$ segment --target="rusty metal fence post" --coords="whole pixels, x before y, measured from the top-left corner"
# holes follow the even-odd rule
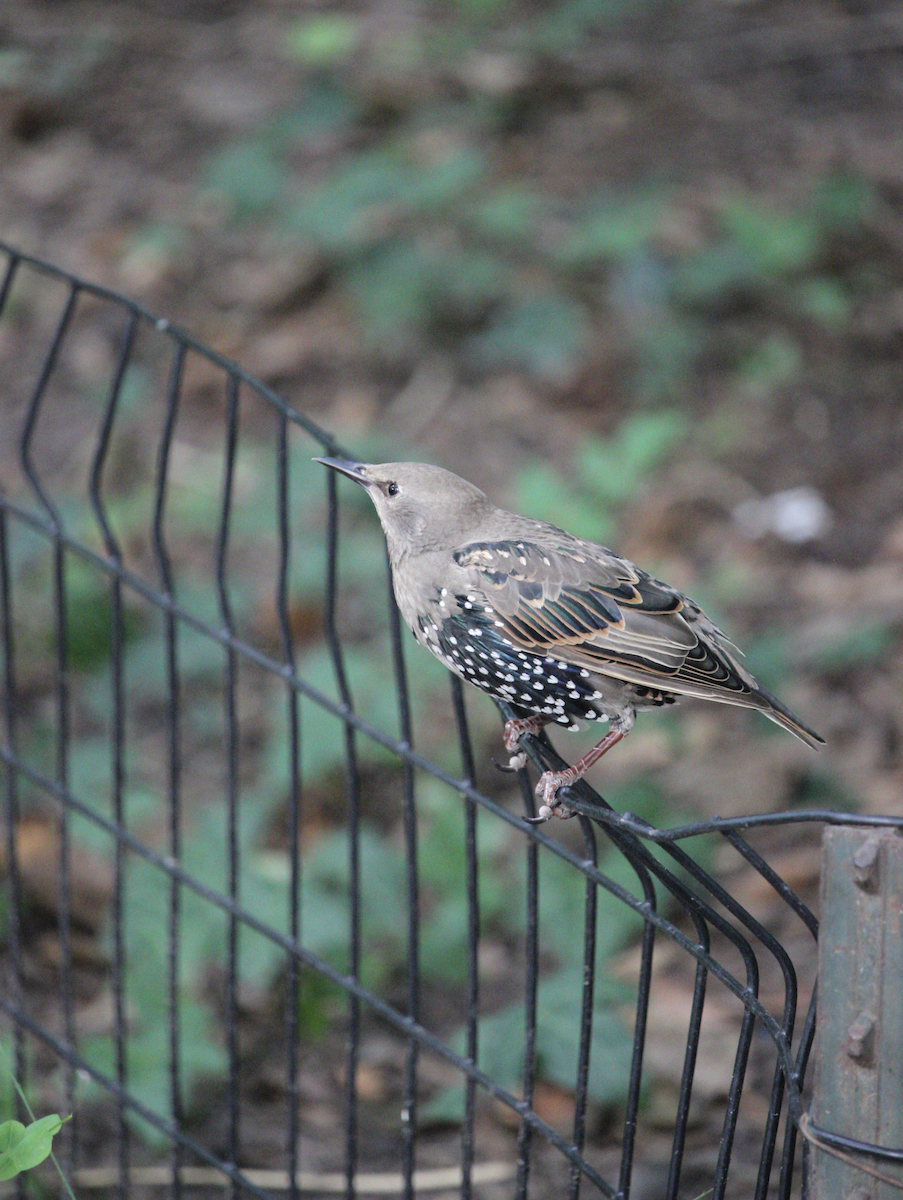
[[[822,868],[822,909],[819,946],[820,999],[815,1054],[815,1078],[812,1111],[814,1145],[812,1200],[898,1200],[903,1194],[903,1152],[892,1148],[903,1147],[903,839],[897,831],[830,828],[824,834]],[[854,1143],[865,1143],[877,1149],[875,1154],[864,1154]]]

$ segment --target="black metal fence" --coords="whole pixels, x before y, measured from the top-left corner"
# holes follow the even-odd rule
[[[800,939],[818,935],[813,914],[742,834],[755,824],[847,819],[823,812],[705,823],[664,831],[613,810],[583,782],[572,790],[580,839],[530,825],[480,786],[462,688],[452,679],[449,710],[424,713],[421,688],[413,685],[375,526],[350,549],[335,475],[308,464],[312,453],[342,454],[332,437],[235,364],[121,296],[5,247],[0,322],[5,379],[0,406],[0,594],[2,598],[5,929],[1,1001],[16,1078],[75,1116],[61,1135],[61,1165],[78,1186],[133,1195],[150,1184],[246,1194],[420,1194],[619,1197],[636,1196],[791,1197],[803,1186],[798,1129],[815,1020],[814,979],[797,979]],[[519,1080],[485,1054],[483,1019],[499,1005],[480,962],[485,904],[495,866],[480,840],[491,825],[518,861],[520,895],[500,900],[523,916],[509,942],[518,977],[505,980],[519,1004],[503,1038],[516,1043]],[[670,943],[694,977],[680,1035],[682,1067],[666,1120],[657,1115],[658,1175],[650,1174],[651,1142],[641,1141],[649,1064],[645,1050],[656,954]],[[424,826],[437,819],[426,792],[458,820],[445,850],[463,878],[454,915],[460,966],[427,994],[423,953],[436,914],[423,887]],[[549,1015],[540,996],[549,963],[539,898],[551,867],[580,882],[580,904],[552,917],[574,950],[576,986]],[[718,1053],[729,1058],[718,1139],[694,1140],[694,1089],[711,998],[733,1015]],[[708,870],[713,832],[782,907],[778,938]],[[633,983],[603,1004],[598,939],[613,905],[635,916]],[[564,1122],[537,1099],[550,1037],[573,1049]],[[266,1139],[249,1127],[248,1077],[269,1046],[277,1105]],[[321,891],[305,892],[321,809],[344,829]],[[377,628],[385,659],[363,699],[351,663],[362,627]],[[374,1028],[392,1046],[376,1109],[361,1080]],[[282,1029],[258,1034],[261,1006],[245,993],[254,986],[280,999]],[[370,827],[387,805],[402,834],[374,860]],[[455,734],[434,762],[416,749],[427,718]],[[621,1077],[607,1102],[598,1101],[592,1073],[609,1058]],[[543,736],[529,745],[534,766],[561,764]],[[386,979],[377,964],[385,940],[395,943],[397,965]],[[456,1095],[455,1116],[430,1117],[430,1100]],[[262,1139],[283,1172],[256,1170]],[[313,609],[321,617],[326,651],[308,628]],[[281,797],[278,838],[260,817],[273,821],[273,797]],[[396,870],[398,887],[381,892],[373,881]],[[522,771],[523,809],[533,811],[532,787]],[[318,1101],[309,1092],[318,1068],[325,1075]],[[697,860],[681,843],[710,847]],[[327,1032],[310,1029],[325,1011]],[[341,762],[342,788],[328,772]],[[205,1026],[217,1013],[221,1037]]]

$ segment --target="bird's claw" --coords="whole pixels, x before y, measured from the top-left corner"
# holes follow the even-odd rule
[[[546,823],[554,817],[563,820],[568,820],[578,815],[575,811],[569,810],[564,807],[563,802],[555,805],[543,804],[539,806],[536,817],[529,817],[525,818],[526,822],[532,824],[538,824]]]
[[[564,802],[558,798],[558,790],[573,781],[567,772],[556,772],[546,771],[541,776],[535,788],[535,794],[541,801],[536,818],[530,819],[532,823],[542,823],[549,820],[553,816],[563,819],[569,819],[577,815],[574,811],[567,809]]]
[[[553,816],[557,815],[561,816],[562,814],[557,812],[557,810],[549,805],[543,804],[538,808],[536,817],[525,817],[527,823],[539,825],[551,820]]]
[[[502,763],[493,757],[491,760],[494,766],[500,771],[504,773],[515,773],[523,768],[526,764],[526,754],[520,753],[512,756],[507,764]]]

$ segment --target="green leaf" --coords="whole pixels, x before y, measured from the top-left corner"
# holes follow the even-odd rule
[[[301,91],[295,106],[278,116],[260,132],[272,148],[273,155],[280,158],[291,152],[294,147],[315,144],[327,136],[338,136],[362,116],[360,101],[328,75],[313,75],[307,82],[307,86]]]
[[[523,510],[533,517],[565,528],[576,536],[603,543],[612,539],[616,526],[598,497],[573,486],[573,480],[567,480],[545,464],[532,464],[525,467],[518,473],[513,491],[512,505],[519,511]]]
[[[213,159],[207,170],[206,187],[223,195],[228,202],[234,216],[239,219],[256,216],[271,208],[290,183],[287,166],[275,157],[273,148],[265,137],[258,136],[228,146]]]
[[[401,240],[376,247],[348,269],[343,281],[343,289],[349,298],[371,344],[396,351],[410,347],[425,328],[429,313],[427,270],[420,252],[412,242]]]
[[[66,605],[68,666],[75,671],[87,671],[95,669],[110,657],[113,623],[110,585],[105,575],[80,559],[69,557],[66,566]],[[131,643],[139,631],[140,625],[133,608],[127,607],[124,614],[122,632],[124,645]]]
[[[804,214],[774,212],[759,201],[752,198],[735,200],[726,205],[721,214],[721,223],[728,235],[745,254],[758,272],[766,276],[782,276],[802,270],[811,265],[821,242],[820,230],[815,222]]]
[[[831,328],[838,328],[848,319],[852,309],[852,303],[843,286],[837,281],[825,276],[819,276],[813,279],[802,281],[797,287],[794,294],[800,309],[825,326]]]
[[[737,372],[739,379],[747,388],[760,394],[764,394],[797,378],[802,368],[802,352],[797,342],[787,334],[777,333],[771,334],[750,354],[738,365]]]
[[[28,70],[32,67],[33,59],[32,53],[17,47],[7,46],[0,49],[0,87],[24,93]]]
[[[504,241],[519,244],[530,237],[541,214],[542,203],[539,196],[519,186],[509,185],[492,192],[473,209],[468,223],[482,234]]]
[[[302,233],[326,253],[346,256],[380,244],[390,235],[402,218],[411,213],[427,213],[449,204],[480,179],[485,169],[484,157],[479,150],[469,146],[459,147],[426,163],[405,154],[406,146],[400,146],[362,152],[341,164],[331,175],[287,212],[285,222],[288,231]]]
[[[574,473],[567,480],[543,464],[532,465],[519,472],[514,492],[515,507],[526,509],[534,516],[565,527],[579,536],[602,542],[610,540],[615,528],[610,514],[643,486],[645,480],[686,434],[689,422],[677,410],[662,410],[626,418],[611,438],[588,442],[580,452]]]
[[[56,1114],[52,1114],[31,1123],[27,1128],[15,1119],[0,1125],[0,1181],[7,1181],[22,1172],[36,1167],[51,1154],[53,1138],[68,1118],[63,1118]]]
[[[360,36],[360,21],[338,13],[315,16],[297,21],[290,26],[285,35],[285,47],[292,57],[309,67],[326,67],[338,65],[346,60],[357,46]]]
[[[524,368],[543,378],[556,382],[566,381],[574,371],[589,342],[590,324],[586,310],[581,304],[555,292],[545,292],[528,299],[510,301],[500,308],[485,330],[469,340],[470,356],[483,368],[507,366]]]
[[[734,293],[760,287],[761,280],[750,258],[738,245],[731,243],[707,247],[692,255],[674,269],[671,282],[671,295],[676,302],[692,305],[713,304]]]
[[[628,499],[639,489],[650,472],[657,467],[686,434],[689,425],[684,415],[673,409],[631,416],[622,421],[612,438],[587,443],[579,457],[580,484],[609,503],[617,505]]]
[[[849,232],[858,228],[870,215],[876,206],[878,195],[874,185],[862,176],[847,170],[839,170],[830,173],[815,191],[812,206],[815,219],[829,229]]]
[[[427,301],[433,314],[439,315],[448,323],[450,319],[465,325],[476,321],[486,310],[487,306],[504,298],[511,285],[511,267],[498,256],[462,248],[447,253],[433,252],[428,259],[428,286]]]
[[[663,205],[660,194],[631,197],[627,202],[614,199],[598,207],[580,220],[558,248],[556,256],[561,263],[568,266],[589,266],[603,261],[622,260],[645,248],[658,233],[662,223]]]
[[[18,1143],[25,1132],[25,1126],[17,1120],[12,1119],[0,1124],[0,1154],[8,1153],[10,1149]]]
[[[651,310],[633,337],[633,364],[630,374],[631,389],[639,407],[649,407],[667,402],[672,404],[686,386],[692,367],[703,345],[701,326],[694,317],[680,317],[673,308],[663,304]]]
[[[402,349],[411,346],[437,321],[455,333],[462,327],[473,327],[493,304],[505,295],[510,280],[511,268],[496,256],[467,249],[447,250],[406,238],[396,238],[375,247],[347,267],[343,280],[343,290],[350,299],[371,343],[382,348]]]

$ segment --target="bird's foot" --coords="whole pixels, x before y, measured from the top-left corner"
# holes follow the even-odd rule
[[[542,774],[535,788],[535,794],[541,802],[536,817],[527,819],[531,823],[543,823],[555,817],[562,819],[570,819],[578,814],[567,808],[565,802],[557,798],[559,789],[576,781],[582,773],[571,768],[565,771],[559,772],[546,771]]]
[[[503,735],[504,745],[511,756],[507,768],[497,763],[501,770],[516,771],[522,769],[526,764],[526,754],[519,747],[520,740],[526,734],[534,735],[540,733],[546,723],[542,717],[535,716],[527,718],[519,718],[506,722]]]
[[[571,785],[581,779],[587,770],[609,749],[623,738],[624,732],[622,728],[614,728],[594,747],[576,763],[566,770],[557,772],[547,771],[542,774],[536,786],[535,793],[541,802],[537,817],[533,819],[534,823],[545,821],[554,816],[564,819],[568,819],[576,815],[574,811],[567,809],[563,801],[558,801],[558,791],[563,787]]]

